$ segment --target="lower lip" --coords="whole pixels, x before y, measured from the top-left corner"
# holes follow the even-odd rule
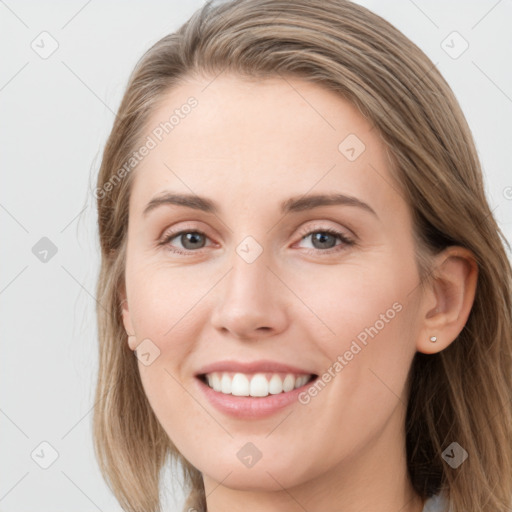
[[[298,396],[315,382],[316,378],[300,387],[288,392],[283,392],[265,397],[236,396],[215,391],[206,384],[199,378],[195,378],[201,390],[213,406],[221,412],[237,418],[262,418],[270,416],[298,401]]]

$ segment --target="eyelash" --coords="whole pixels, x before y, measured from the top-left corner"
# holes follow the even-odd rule
[[[329,234],[339,239],[342,243],[326,250],[316,249],[307,249],[306,254],[319,254],[317,253],[328,254],[337,253],[355,244],[354,240],[348,237],[343,233],[332,228],[327,228],[317,226],[319,227],[310,228],[301,234],[300,241],[315,233]],[[184,229],[176,232],[171,232],[164,236],[163,240],[157,244],[160,246],[169,246],[171,252],[183,255],[189,255],[193,253],[200,253],[203,248],[196,250],[183,250],[170,247],[170,241],[179,236],[186,233],[194,233],[208,237],[204,232],[194,229]]]

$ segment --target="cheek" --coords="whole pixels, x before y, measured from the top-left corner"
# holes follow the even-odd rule
[[[328,385],[332,387],[333,395],[344,395],[344,400],[355,400],[353,405],[374,404],[373,411],[393,405],[403,389],[412,358],[415,352],[414,335],[414,309],[408,305],[414,294],[410,294],[417,284],[417,275],[414,260],[389,256],[368,263],[361,261],[338,269],[330,268],[327,278],[319,270],[306,280],[294,282],[302,296],[307,298],[308,306],[317,313],[317,319],[310,314],[300,327],[308,332],[307,339],[313,340],[325,356],[325,372],[336,375]]]
[[[151,364],[146,365],[139,361],[139,371],[146,394],[156,413],[169,409],[169,404],[174,404],[171,408],[180,407],[190,399],[181,384],[190,376],[187,364],[189,354],[194,350],[196,340],[200,339],[200,332],[208,318],[205,308],[208,302],[204,300],[218,279],[217,274],[210,269],[194,269],[193,267],[171,268],[167,265],[159,263],[150,265],[142,265],[136,269],[127,267],[127,286],[130,299],[130,315],[137,339],[137,343],[146,343],[152,353]]]
[[[372,259],[371,263],[362,259],[337,266],[326,266],[307,271],[303,269],[287,277],[295,293],[303,303],[301,315],[299,304],[296,309],[296,313],[290,322],[307,323],[316,329],[311,331],[310,339],[320,342],[319,334],[325,340],[325,344],[335,350],[343,349],[345,344],[356,338],[363,343],[385,332],[394,337],[405,316],[403,312],[408,300],[408,294],[416,283],[415,266],[403,259],[398,262],[390,256]]]
[[[326,466],[335,464],[337,460],[363,449],[370,439],[379,435],[396,409],[406,402],[405,385],[414,351],[410,330],[412,323],[412,316],[407,303],[411,285],[415,280],[414,266],[408,266],[405,261],[400,265],[387,261],[381,266],[353,266],[349,269],[333,272],[327,281],[330,289],[315,288],[316,294],[310,286],[303,283],[302,292],[312,298],[308,303],[329,329],[324,328],[314,317],[299,326],[304,329],[309,329],[307,338],[314,341],[325,357],[325,366],[320,377],[325,382],[325,386],[312,394],[304,397],[304,425],[322,425],[325,438],[332,441],[312,440],[304,436],[303,441],[309,443]],[[335,439],[344,439],[346,443],[334,443]],[[316,275],[318,285],[322,280]]]
[[[191,396],[185,389],[187,385],[183,379],[184,365],[193,347],[193,340],[197,338],[193,331],[198,325],[197,316],[201,309],[200,297],[206,294],[208,281],[203,281],[205,287],[197,285],[202,280],[192,279],[193,271],[189,272],[155,266],[147,266],[127,275],[127,282],[131,293],[130,312],[138,343],[146,343],[156,355],[147,366],[140,359],[138,364],[141,381],[146,395],[151,406],[160,423],[173,441],[196,436],[188,430],[191,424],[198,424],[201,420],[200,411],[196,411],[191,403]],[[181,411],[188,411],[186,416]]]
[[[172,341],[180,341],[180,336],[176,334],[183,331],[183,325],[190,324],[196,313],[196,307],[215,283],[215,276],[211,271],[198,269],[191,267],[173,268],[162,263],[147,265],[142,265],[134,269],[127,277],[127,286],[131,292],[130,311],[135,330],[142,337],[153,337],[161,343],[165,340]],[[162,349],[168,349],[166,344]]]

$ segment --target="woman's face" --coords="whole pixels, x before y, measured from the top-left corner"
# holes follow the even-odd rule
[[[136,348],[141,379],[152,408],[175,446],[204,476],[207,487],[218,481],[231,488],[276,490],[302,484],[331,472],[345,472],[346,478],[369,478],[384,462],[405,464],[403,428],[406,401],[405,384],[419,334],[419,277],[414,255],[411,213],[391,175],[383,143],[377,132],[355,107],[321,86],[297,79],[252,81],[223,73],[216,78],[194,78],[171,90],[153,113],[141,145],[130,200],[126,274],[126,298],[122,314],[132,350]],[[169,194],[189,196],[189,206],[164,199]],[[330,205],[322,196],[339,196]],[[209,379],[217,392],[204,383]]]

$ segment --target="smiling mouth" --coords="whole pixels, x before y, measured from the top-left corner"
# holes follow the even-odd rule
[[[199,379],[210,388],[222,394],[245,397],[266,397],[270,395],[276,395],[289,392],[309,384],[318,377],[316,374],[305,374],[283,373],[278,372],[256,373],[251,374],[234,372],[213,372],[211,373],[198,375]]]

